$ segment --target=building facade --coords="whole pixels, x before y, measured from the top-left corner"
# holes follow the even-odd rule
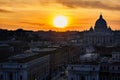
[[[49,55],[42,55],[38,53],[31,53],[29,54],[20,54],[10,57],[9,56],[9,60],[4,62],[1,62],[0,65],[0,80],[47,80],[47,78],[49,75]]]
[[[93,64],[83,64],[79,65],[69,65],[67,69],[68,69],[68,80],[99,80],[99,65]]]
[[[103,19],[102,13],[99,18],[95,23],[94,29],[92,26],[88,31],[85,31],[84,34],[84,44],[89,46],[90,45],[110,45],[114,43],[114,41],[113,34],[114,36],[113,32],[110,27],[107,26],[107,22]]]
[[[105,57],[99,58],[99,56],[93,55],[81,56],[80,62],[78,63],[73,64],[69,64],[67,68],[68,74],[68,80],[120,80],[120,75],[119,77],[120,73],[120,52],[113,52],[112,55],[112,57],[110,58]]]

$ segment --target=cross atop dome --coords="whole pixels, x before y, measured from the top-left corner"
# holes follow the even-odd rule
[[[102,13],[100,14],[100,18],[103,18]]]

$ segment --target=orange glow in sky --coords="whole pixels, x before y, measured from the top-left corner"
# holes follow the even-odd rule
[[[94,26],[95,22],[99,17],[99,16],[102,12],[104,18],[107,22],[107,25],[111,27],[114,30],[120,30],[120,26],[119,28],[120,22],[120,15],[119,17],[120,11],[120,5],[119,0],[12,0],[14,1],[8,0],[0,0],[0,28],[5,29],[13,30],[16,29],[21,28],[29,30],[35,30],[33,31],[39,30],[43,30],[48,31],[46,30],[64,31],[68,30],[73,31],[75,30],[80,31],[87,30],[92,26]],[[56,15],[63,15],[68,18],[69,24],[65,25],[67,27],[62,28],[58,28],[53,25],[53,21]]]

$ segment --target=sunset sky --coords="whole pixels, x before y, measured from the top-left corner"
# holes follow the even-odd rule
[[[80,31],[89,29],[92,25],[94,28],[95,21],[100,17],[98,16],[102,13],[104,18],[107,22],[108,26],[109,26],[114,30],[120,30],[120,0],[0,0],[0,28],[4,29],[8,29],[12,30],[16,29],[21,28],[29,30],[53,30],[58,31],[75,30]],[[66,27],[66,28],[59,29],[54,27],[53,22],[54,17],[58,15],[63,15],[67,17],[68,19],[68,24]]]

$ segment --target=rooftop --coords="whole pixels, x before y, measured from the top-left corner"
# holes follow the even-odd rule
[[[32,53],[28,54],[24,53],[23,54],[19,54],[14,56],[9,57],[8,59],[21,59],[25,58],[39,54],[37,53]]]
[[[34,59],[36,59],[42,57],[46,55],[48,55],[52,53],[55,53],[56,49],[54,48],[48,48],[50,49],[46,48],[44,49],[39,49],[41,50],[37,49],[34,49],[34,51],[28,51],[24,53],[19,54],[9,57],[6,61],[18,62],[22,63],[30,61]]]
[[[55,48],[40,48],[42,49],[38,48],[31,48],[31,49],[24,51],[27,52],[44,52],[53,51],[57,49]]]
[[[99,55],[94,53],[89,53],[85,54],[81,56],[80,55],[80,60],[83,61],[94,61],[98,59]]]

